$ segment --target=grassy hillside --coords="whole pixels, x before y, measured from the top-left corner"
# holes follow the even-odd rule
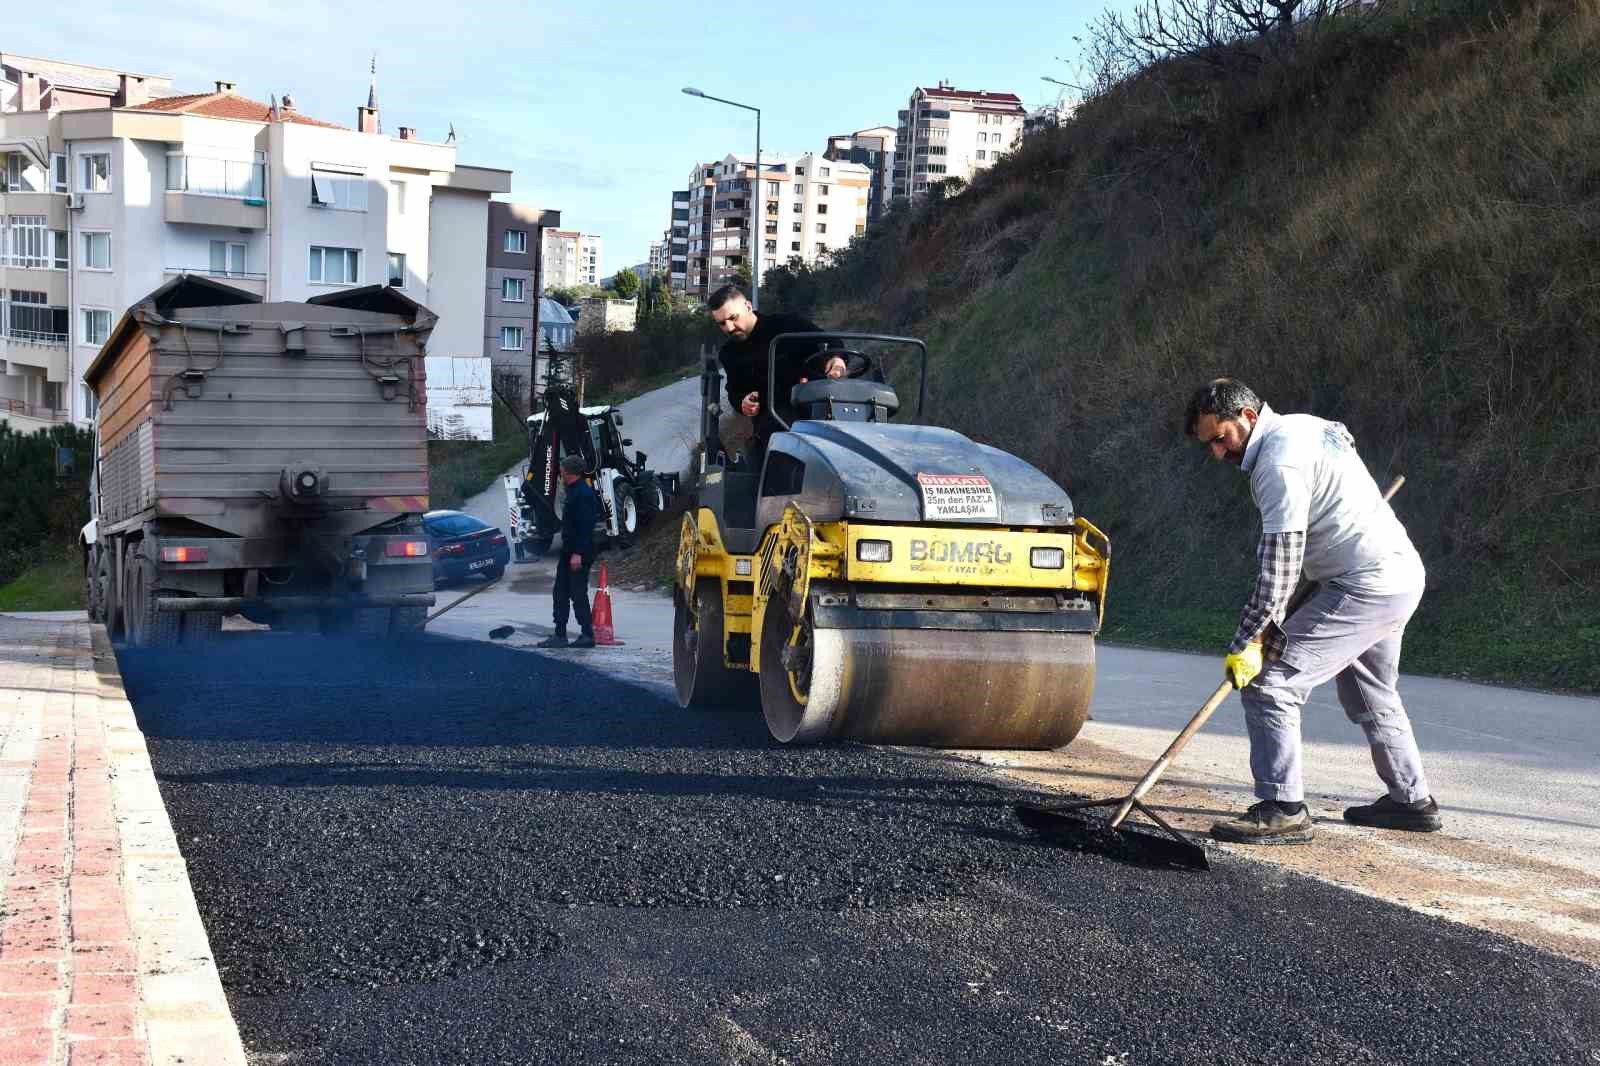
[[[958,197],[899,212],[824,269],[768,285],[769,306],[806,306],[831,325],[921,333],[934,345],[933,419],[1030,458],[1070,489],[1081,512],[1109,531],[1115,548],[1109,636],[1220,650],[1251,582],[1257,519],[1239,471],[1210,464],[1182,433],[1181,408],[1192,386],[1223,373],[1247,380],[1279,411],[1307,411],[1346,422],[1380,481],[1402,472],[1409,480],[1396,505],[1430,567],[1430,592],[1407,635],[1407,669],[1600,691],[1600,64],[1600,0],[1570,3],[1420,12],[1325,38],[1294,68],[1242,76],[1197,64],[1136,75],[1089,101],[1064,128],[1035,137]]]

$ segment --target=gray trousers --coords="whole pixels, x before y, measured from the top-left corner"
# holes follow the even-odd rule
[[[1364,729],[1377,773],[1396,802],[1416,802],[1431,795],[1410,723],[1396,688],[1403,629],[1420,601],[1422,589],[1390,597],[1356,593],[1326,584],[1314,597],[1285,621],[1287,644],[1283,659],[1270,663],[1241,694],[1250,742],[1250,760],[1256,797],[1293,803],[1304,801],[1300,710],[1316,686],[1335,678],[1340,702],[1348,718]]]

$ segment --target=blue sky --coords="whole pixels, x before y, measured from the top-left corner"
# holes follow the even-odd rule
[[[178,90],[204,90],[216,79],[237,81],[240,93],[259,99],[289,91],[306,114],[351,126],[365,97],[371,53],[378,53],[379,96],[385,132],[410,124],[426,140],[441,140],[454,122],[462,162],[514,170],[512,199],[562,210],[563,224],[605,237],[605,273],[641,261],[668,222],[671,189],[681,188],[695,162],[754,148],[753,115],[681,94],[684,85],[763,107],[763,150],[790,154],[823,149],[827,135],[893,122],[913,87],[946,79],[959,87],[1017,92],[1030,108],[1057,98],[1041,74],[1074,82],[1079,37],[1106,0],[996,0],[986,3],[909,0],[774,0],[761,4],[700,5],[637,2],[469,4],[456,13],[436,0],[334,5],[293,0],[264,4],[193,0],[177,4],[134,0],[118,4],[33,5],[0,36],[4,50],[172,76]]]

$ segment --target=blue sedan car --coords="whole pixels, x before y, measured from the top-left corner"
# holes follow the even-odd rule
[[[424,515],[423,523],[433,559],[434,582],[436,586],[480,574],[490,581],[501,576],[509,562],[510,552],[507,538],[501,530],[463,512],[451,510],[435,510]]]

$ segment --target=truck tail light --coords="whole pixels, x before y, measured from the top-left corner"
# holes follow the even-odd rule
[[[385,545],[385,555],[392,558],[396,557],[409,558],[426,556],[428,552],[428,545],[426,541],[391,541]]]
[[[182,546],[162,547],[160,554],[161,561],[168,563],[193,563],[206,562],[208,558],[208,549],[204,547]]]

